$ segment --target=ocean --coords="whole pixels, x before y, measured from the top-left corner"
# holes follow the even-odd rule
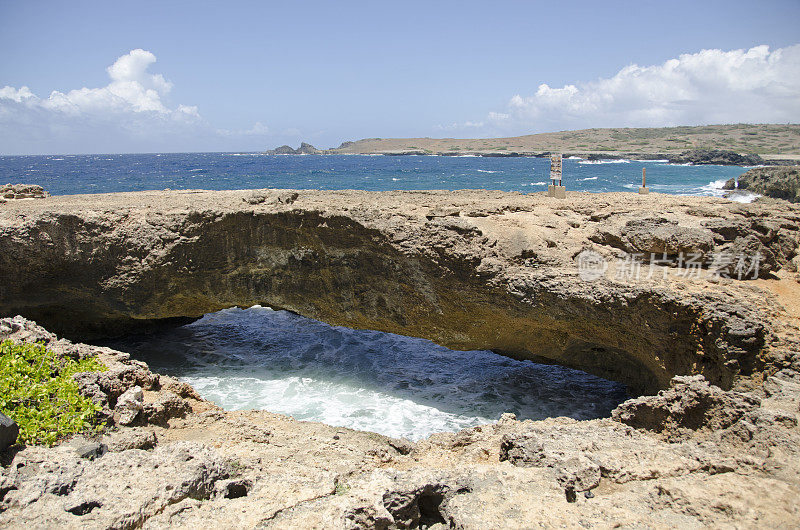
[[[393,190],[462,189],[487,189],[528,193],[546,190],[549,177],[549,159],[516,157],[372,156],[346,155],[266,155],[259,153],[164,153],[148,154],[18,156],[0,156],[0,182],[39,184],[54,195],[170,189],[240,189],[263,188]],[[563,182],[568,190],[596,192],[629,191],[639,189],[642,167],[647,168],[648,186],[652,192],[691,195],[723,196],[723,182],[742,173],[748,168],[733,166],[694,166],[672,165],[662,161],[564,159]]]
[[[233,308],[209,314],[191,324],[104,343],[144,361],[156,372],[172,375],[191,384],[202,396],[229,410],[259,409],[286,414],[292,417],[416,440],[436,432],[453,431],[498,420],[503,412],[515,413],[520,420],[564,416],[580,419],[606,417],[626,396],[624,385],[564,367],[516,360],[488,351],[453,351],[423,339],[329,325],[288,312],[256,306],[246,309]]]

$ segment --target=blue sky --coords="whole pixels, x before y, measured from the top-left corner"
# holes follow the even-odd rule
[[[287,2],[24,2],[0,0],[0,153],[109,152],[207,150],[254,150],[306,140],[324,148],[357,138],[422,136],[471,137],[500,136],[597,126],[645,126],[729,122],[798,122],[800,113],[800,1],[779,1],[635,2]],[[122,57],[113,77],[107,69]]]

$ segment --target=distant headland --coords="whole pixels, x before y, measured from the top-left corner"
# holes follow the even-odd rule
[[[685,126],[657,128],[598,128],[535,134],[515,137],[478,139],[430,138],[370,138],[344,142],[337,148],[322,150],[304,142],[297,150],[289,146],[282,146],[266,152],[270,154],[317,154],[473,156],[500,157],[536,157],[547,156],[552,152],[560,152],[565,155],[593,159],[637,158],[642,159],[666,159],[673,163],[736,165],[795,165],[800,159],[800,124],[733,124],[727,125]]]

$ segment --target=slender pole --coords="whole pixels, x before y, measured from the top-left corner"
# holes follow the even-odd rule
[[[642,186],[643,188],[646,187],[646,168],[643,167],[642,170]]]

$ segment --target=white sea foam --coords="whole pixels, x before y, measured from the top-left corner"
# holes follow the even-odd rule
[[[602,160],[584,160],[577,163],[583,165],[598,164],[626,164],[632,161],[625,159],[604,159]]]
[[[750,192],[735,190],[737,191],[730,191],[724,195],[725,198],[735,202],[744,203],[751,203],[762,195]]]
[[[538,182],[530,183],[531,186],[538,186],[547,185],[548,183],[544,181],[540,181]]]
[[[577,180],[579,181],[591,181],[596,180],[599,178],[596,176],[592,176],[594,177],[588,177],[580,179]]]
[[[299,418],[417,440],[440,431],[453,431],[497,420],[503,412],[514,412],[522,420],[564,415],[580,419],[605,416],[625,397],[621,385],[566,368],[510,359],[487,351],[458,352],[441,347],[425,340],[377,332],[330,326],[283,311],[255,306],[247,310],[229,309],[208,315],[190,325],[114,344],[148,362],[152,369],[175,375],[194,386],[201,395],[228,410],[263,409]]]
[[[498,173],[498,171],[490,170],[477,169],[476,171],[479,172],[484,173],[488,173],[492,174],[494,173]]]
[[[575,156],[571,156],[566,158],[568,160],[583,160],[583,158],[581,157]]]

